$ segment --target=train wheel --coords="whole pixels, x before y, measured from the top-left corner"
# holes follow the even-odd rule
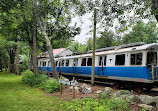
[[[138,92],[141,93],[143,88],[142,89],[142,84],[140,83],[135,83],[133,87],[133,90]]]
[[[150,87],[146,87],[146,89],[145,87],[146,91],[150,92],[152,88]]]
[[[120,85],[119,82],[114,82],[113,84],[113,88],[120,89]]]

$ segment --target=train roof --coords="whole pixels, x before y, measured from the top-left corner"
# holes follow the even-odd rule
[[[119,53],[134,52],[138,51],[151,50],[158,50],[158,43],[154,43],[150,44],[146,44],[138,46],[131,47],[121,48],[119,47],[121,46],[117,46],[116,48],[109,50],[102,51],[98,52],[95,53],[96,56],[103,55],[115,54],[118,53],[119,55]],[[92,53],[86,53],[88,54],[75,55],[66,57],[56,58],[59,59],[67,59],[76,58],[87,57],[91,57],[92,55]]]

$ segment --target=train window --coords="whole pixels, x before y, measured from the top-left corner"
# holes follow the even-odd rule
[[[66,60],[66,66],[69,66],[69,60]]]
[[[104,56],[104,66],[106,66],[106,56]]]
[[[61,61],[59,61],[59,66],[61,66]]]
[[[62,66],[64,66],[64,60],[62,60]]]
[[[116,58],[115,65],[124,65],[125,63],[125,54],[120,54],[122,55],[116,55]]]
[[[74,66],[78,66],[78,59],[74,59],[73,67]]]
[[[141,65],[142,63],[142,53],[139,53],[135,54],[131,54],[131,65]]]
[[[48,61],[48,66],[50,66],[50,61]]]
[[[58,61],[56,61],[56,67],[58,65]]]
[[[101,55],[99,58],[99,66],[103,66],[103,60],[101,59],[103,59]]]
[[[40,62],[40,66],[42,67],[42,62]]]
[[[43,62],[43,66],[46,66],[46,62]]]
[[[155,52],[148,52],[147,55],[147,65],[157,65],[157,53]]]
[[[81,66],[86,66],[86,58],[82,58],[82,61]]]
[[[92,66],[92,58],[88,58],[87,65],[88,66]]]

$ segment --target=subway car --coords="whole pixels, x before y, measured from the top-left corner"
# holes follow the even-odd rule
[[[141,42],[137,43],[134,43],[117,46],[104,48],[100,49],[97,49],[95,55],[95,80],[98,81],[112,82],[115,86],[130,88],[137,88],[135,87],[145,88],[149,90],[155,87],[158,87],[158,76],[157,72],[158,72],[157,68],[158,64],[157,60],[158,58],[158,43],[147,44]],[[91,78],[92,62],[92,51],[90,51],[85,54],[75,55],[74,55],[66,57],[55,58],[57,72],[61,75],[68,77],[68,78],[75,77],[82,80],[89,79]],[[39,70],[50,72],[51,70],[49,59],[39,59],[38,64]]]

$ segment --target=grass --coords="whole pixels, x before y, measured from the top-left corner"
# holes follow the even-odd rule
[[[58,111],[62,109],[59,109],[58,104],[60,104],[62,102],[60,98],[55,98],[47,96],[44,96],[44,92],[43,92],[37,88],[31,87],[24,84],[21,80],[21,76],[20,76],[13,74],[5,72],[1,73],[0,74],[0,111],[47,111],[45,110],[54,111]]]
[[[52,97],[48,96],[44,96],[44,92],[43,92],[37,88],[32,87],[28,86],[21,81],[21,76],[5,72],[4,73],[0,73],[0,111],[66,111],[93,111],[110,111],[108,110],[124,111],[125,109],[129,110],[128,106],[129,104],[119,99],[115,100],[115,98],[108,98],[106,95],[104,98],[104,95],[99,98],[101,99],[85,98],[80,100],[76,99],[71,102],[67,102],[63,100],[60,98]]]

